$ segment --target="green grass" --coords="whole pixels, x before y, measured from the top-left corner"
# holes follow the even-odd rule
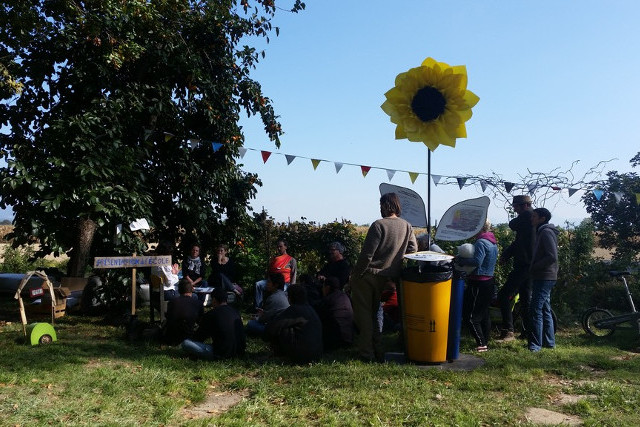
[[[23,343],[20,323],[15,314],[0,310],[0,319],[9,319],[13,323],[0,323],[0,425],[39,425],[44,424],[87,425],[291,425],[498,425],[527,423],[524,414],[528,407],[539,407],[581,417],[585,425],[637,425],[640,402],[640,356],[628,351],[639,345],[637,334],[627,330],[602,341],[594,341],[577,328],[559,332],[557,349],[531,354],[521,341],[492,345],[489,352],[479,355],[487,362],[481,367],[469,372],[426,369],[413,365],[367,364],[352,360],[350,350],[328,355],[320,362],[305,366],[292,366],[272,357],[263,342],[250,340],[248,358],[238,361],[212,362],[194,361],[184,358],[178,349],[148,344],[129,345],[123,338],[124,329],[106,324],[100,319],[67,315],[56,325],[59,341],[51,345],[32,347]],[[244,392],[247,396],[241,403],[222,413],[199,419],[187,419],[180,409],[202,402],[210,391]],[[559,394],[592,395],[575,403],[559,405],[553,403]],[[474,344],[464,332],[460,352],[469,354]],[[394,337],[388,335],[385,342],[389,350],[396,350]]]

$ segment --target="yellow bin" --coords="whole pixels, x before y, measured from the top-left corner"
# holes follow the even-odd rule
[[[417,267],[408,268],[403,272],[402,289],[402,312],[407,358],[412,361],[421,362],[439,363],[447,361],[447,349],[450,301],[452,281],[450,268],[437,266],[432,266],[426,271],[419,271]]]

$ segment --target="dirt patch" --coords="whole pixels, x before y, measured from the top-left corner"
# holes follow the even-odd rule
[[[238,392],[213,392],[208,395],[204,401],[195,406],[183,409],[182,412],[183,417],[189,419],[194,419],[214,416],[227,411],[227,410],[241,402],[248,397],[248,392],[242,391]]]
[[[638,356],[640,356],[640,347],[638,347],[638,348],[619,356],[615,356],[610,359],[612,360],[621,361],[625,361],[629,360]]]
[[[525,414],[525,417],[527,421],[534,424],[547,425],[556,425],[560,424],[567,425],[582,425],[582,420],[578,417],[572,416],[541,408],[529,408]]]
[[[563,405],[574,404],[583,399],[594,399],[597,397],[594,395],[574,395],[561,393],[557,395],[552,397],[553,403],[556,405]]]

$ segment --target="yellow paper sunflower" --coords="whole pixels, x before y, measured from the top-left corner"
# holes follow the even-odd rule
[[[479,97],[467,89],[466,66],[451,66],[427,57],[420,66],[397,75],[394,87],[385,94],[386,100],[381,107],[390,117],[391,122],[397,125],[395,135],[396,139],[406,138],[415,142],[423,142],[432,152],[441,144],[455,147],[456,138],[467,137],[465,123],[472,115],[471,109],[479,101]]]

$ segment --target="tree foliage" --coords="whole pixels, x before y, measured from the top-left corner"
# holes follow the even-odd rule
[[[0,151],[7,165],[0,168],[1,207],[13,206],[15,214],[14,243],[18,245],[38,239],[42,246],[39,255],[71,251],[70,274],[79,275],[95,234],[94,252],[139,251],[139,240],[132,233],[113,234],[117,224],[127,224],[135,218],[148,218],[161,238],[209,241],[221,240],[246,219],[247,204],[260,183],[256,175],[241,172],[234,159],[244,140],[238,122],[240,112],[261,116],[266,134],[279,147],[280,126],[270,101],[249,74],[263,53],[241,43],[253,37],[267,37],[273,30],[271,22],[276,10],[273,0],[161,0],[152,2],[140,0],[7,0],[0,2],[0,122],[4,128],[0,136]],[[304,8],[304,3],[296,0],[291,11],[296,12]],[[214,153],[212,142],[224,144]]]
[[[626,173],[619,173],[615,170],[607,173],[608,179],[600,183],[597,188],[604,191],[599,201],[593,193],[589,192],[582,197],[587,211],[590,215],[596,228],[601,246],[608,249],[615,249],[614,258],[625,265],[638,257],[640,250],[640,207],[637,202],[635,194],[640,193],[640,177],[636,172]],[[640,152],[630,162],[634,168],[640,164]]]

